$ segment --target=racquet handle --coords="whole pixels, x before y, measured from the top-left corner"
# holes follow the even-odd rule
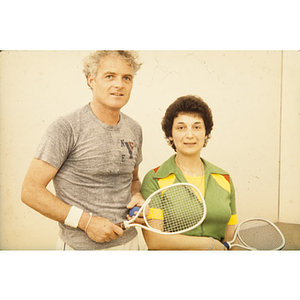
[[[230,245],[226,242],[222,244],[227,248],[228,251],[230,249]]]
[[[114,224],[120,227],[121,229],[126,230],[126,228],[124,224],[124,222],[119,222],[121,223]]]

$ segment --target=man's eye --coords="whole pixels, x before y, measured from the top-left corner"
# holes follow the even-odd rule
[[[127,81],[131,81],[131,77],[125,77],[124,79]]]

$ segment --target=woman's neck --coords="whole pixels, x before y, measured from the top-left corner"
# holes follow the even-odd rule
[[[195,176],[200,176],[204,175],[204,165],[202,161],[199,156],[197,157],[189,157],[181,156],[177,154],[175,158],[175,162],[176,164],[181,170],[185,175],[192,176],[197,177]]]

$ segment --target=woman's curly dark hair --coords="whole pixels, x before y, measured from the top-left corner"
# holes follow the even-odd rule
[[[163,118],[161,125],[166,139],[176,152],[176,148],[174,144],[170,142],[169,138],[172,137],[172,129],[174,120],[180,113],[195,114],[201,117],[204,121],[207,139],[209,138],[214,125],[212,113],[210,107],[205,103],[201,97],[194,95],[187,95],[178,98],[168,107]],[[205,143],[204,147],[207,145]]]

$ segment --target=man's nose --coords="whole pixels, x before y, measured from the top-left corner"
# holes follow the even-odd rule
[[[115,87],[119,87],[117,88],[123,87],[123,82],[122,78],[121,78],[117,76],[116,78],[115,76],[114,85]]]

